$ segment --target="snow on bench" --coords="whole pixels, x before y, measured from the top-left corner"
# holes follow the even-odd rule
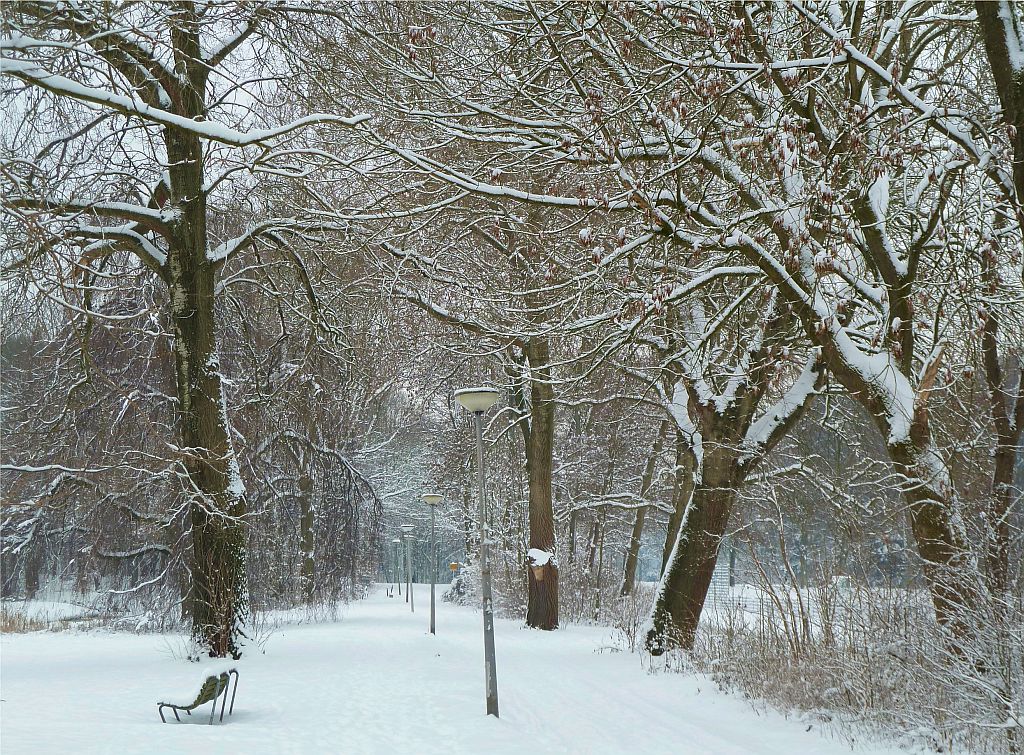
[[[208,702],[212,702],[210,720],[211,726],[216,712],[216,701],[223,696],[220,717],[222,722],[232,673],[235,679],[229,714],[233,714],[234,697],[237,692],[238,680],[239,675],[234,661],[214,661],[201,664],[197,672],[194,683],[167,692],[158,704],[158,711],[162,721],[167,723],[162,710],[166,707],[170,708],[179,722],[178,710],[182,710],[191,715],[192,710]]]

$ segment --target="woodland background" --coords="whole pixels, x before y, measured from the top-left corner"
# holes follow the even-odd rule
[[[393,575],[397,525],[416,522],[415,579],[447,579],[449,561],[465,564],[452,599],[474,601],[477,540],[472,426],[451,395],[465,385],[496,384],[504,398],[487,417],[488,504],[501,611],[545,631],[567,622],[614,623],[629,650],[668,656],[668,665],[711,672],[723,687],[887,731],[910,731],[929,746],[1019,752],[1024,692],[1021,549],[1024,154],[1024,36],[1017,4],[793,2],[779,3],[81,3],[6,2],[3,7],[2,326],[3,479],[2,591],[6,599],[75,592],[115,627],[188,628],[204,652],[237,656],[268,610],[303,606],[320,613]],[[430,554],[420,493],[442,492],[439,551]],[[548,563],[529,563],[529,549],[555,555]]]

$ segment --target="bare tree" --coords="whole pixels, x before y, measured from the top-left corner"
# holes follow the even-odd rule
[[[210,235],[211,205],[231,182],[264,166],[270,173],[281,167],[275,146],[311,124],[355,125],[360,119],[312,115],[275,128],[263,129],[253,106],[262,96],[233,66],[231,57],[245,53],[244,67],[260,60],[268,42],[260,34],[270,22],[268,9],[226,5],[146,4],[116,8],[104,5],[65,6],[20,1],[7,7],[2,73],[24,83],[28,90],[8,90],[7,107],[24,110],[40,103],[68,114],[52,139],[44,137],[41,120],[6,145],[4,206],[22,227],[29,244],[8,251],[8,274],[55,266],[58,284],[75,286],[78,273],[109,275],[141,265],[167,287],[175,369],[181,479],[188,499],[192,549],[192,587],[188,598],[195,636],[216,656],[237,655],[249,611],[245,567],[245,495],[226,409],[215,311],[219,274],[227,259],[279,230],[295,227],[291,220],[264,220],[237,236],[212,245]]]

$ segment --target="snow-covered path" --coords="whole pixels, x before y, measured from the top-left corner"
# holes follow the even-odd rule
[[[609,630],[572,626],[550,634],[527,630],[511,620],[496,622],[500,721],[484,716],[481,622],[478,611],[438,603],[437,637],[427,635],[428,587],[417,586],[417,612],[379,590],[368,599],[351,605],[338,623],[284,626],[267,641],[264,654],[251,653],[239,663],[241,678],[234,716],[211,728],[202,714],[178,723],[160,724],[155,704],[162,691],[195,677],[196,668],[172,657],[181,640],[167,636],[102,633],[42,633],[3,636],[0,663],[0,747],[5,755],[28,753],[488,753],[837,753],[850,753],[849,744],[806,731],[806,724],[755,711],[740,699],[720,694],[708,681],[680,674],[647,674],[638,656],[598,650],[608,645]]]

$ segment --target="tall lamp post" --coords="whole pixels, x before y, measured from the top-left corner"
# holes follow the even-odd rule
[[[430,614],[429,631],[432,635],[436,634],[435,619],[435,593],[436,571],[436,547],[435,524],[435,514],[436,508],[442,499],[442,496],[438,494],[423,494],[421,497],[426,504],[430,507],[431,515],[431,525],[430,576],[431,580],[430,597]]]
[[[402,592],[401,586],[402,582],[401,551],[401,539],[396,537],[392,541],[394,548],[395,579],[398,590],[398,595],[401,596]]]
[[[412,585],[411,546],[412,537],[411,533],[415,525],[407,524],[401,526],[403,533],[402,538],[405,543],[405,549],[407,600],[410,604],[411,612],[414,612],[414,601]]]
[[[488,529],[486,523],[486,508],[484,490],[485,475],[482,418],[483,413],[497,402],[500,393],[495,389],[487,387],[461,389],[453,395],[463,407],[474,415],[477,451],[479,509],[478,513],[481,557],[481,588],[482,594],[485,662],[486,700],[487,715],[499,716],[498,707],[494,637],[494,623],[489,554]]]

